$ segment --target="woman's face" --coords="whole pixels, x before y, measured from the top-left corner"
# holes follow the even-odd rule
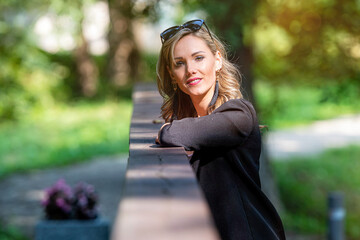
[[[206,101],[210,102],[213,96],[215,87],[216,77],[216,71],[221,68],[221,56],[219,52],[214,55],[209,48],[203,39],[192,35],[186,35],[177,42],[174,49],[174,57],[175,63],[168,69],[172,78],[177,84],[182,91],[190,96],[193,102]]]

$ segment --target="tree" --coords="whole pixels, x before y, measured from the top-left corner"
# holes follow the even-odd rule
[[[52,0],[49,5],[48,12],[55,13],[57,18],[65,16],[66,17],[70,17],[72,21],[73,29],[72,36],[75,40],[76,45],[72,53],[73,59],[74,59],[77,78],[77,84],[76,84],[79,88],[79,95],[86,97],[90,97],[94,96],[97,92],[98,78],[98,69],[89,51],[89,44],[87,39],[84,35],[84,28],[83,30],[84,20],[85,16],[84,15],[85,8],[96,2],[96,0],[76,1],[64,1]],[[77,91],[74,88],[73,91]]]
[[[52,85],[44,80],[48,75],[53,79],[57,79],[56,73],[52,72],[50,68],[47,68],[48,62],[42,53],[36,47],[31,37],[31,27],[34,22],[34,20],[41,8],[31,11],[32,5],[28,2],[24,2],[17,0],[6,0],[0,2],[0,50],[1,54],[0,61],[2,71],[0,71],[0,122],[5,120],[10,121],[16,120],[29,109],[32,105],[50,102],[51,99],[47,91]]]
[[[78,88],[70,90],[77,91],[82,96],[91,96],[96,93],[97,73],[96,66],[92,60],[87,48],[87,43],[82,31],[83,7],[94,1],[62,1],[58,0],[46,1],[40,0],[32,1],[6,0],[0,2],[0,44],[1,56],[0,60],[3,70],[0,74],[0,86],[2,90],[0,93],[0,119],[14,120],[31,108],[36,105],[45,106],[54,101],[54,93],[58,93],[60,89],[54,90],[54,88],[60,86],[59,82],[63,82],[63,73],[64,66],[51,60],[51,53],[47,53],[41,50],[37,45],[37,39],[33,32],[33,28],[37,20],[41,17],[49,13],[58,18],[65,16],[72,19],[72,23],[75,27],[75,31],[72,37],[76,40],[77,45],[73,53],[74,64],[68,65],[76,65],[75,71],[78,77],[76,79]]]
[[[134,21],[143,17],[156,18],[156,14],[155,7],[158,0],[144,1],[120,0],[108,0],[110,19],[110,29],[108,37],[109,43],[109,54],[107,70],[107,74],[112,83],[118,86],[124,85],[138,78],[139,68],[141,59],[137,44],[134,38],[133,25]]]
[[[80,86],[82,95],[88,97],[92,97],[97,93],[98,77],[98,70],[96,65],[89,52],[88,41],[85,37],[83,31],[83,17],[81,17],[80,22],[77,33],[77,45],[73,53],[76,65],[77,73],[79,81],[78,82]]]

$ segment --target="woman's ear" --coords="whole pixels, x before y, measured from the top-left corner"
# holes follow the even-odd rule
[[[220,52],[218,50],[215,54],[215,67],[216,71],[219,71],[222,67],[222,56]]]

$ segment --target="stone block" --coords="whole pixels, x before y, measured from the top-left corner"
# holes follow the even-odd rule
[[[110,231],[109,223],[107,220],[100,218],[93,220],[43,220],[39,222],[36,226],[35,233],[35,240],[109,240],[109,229]]]

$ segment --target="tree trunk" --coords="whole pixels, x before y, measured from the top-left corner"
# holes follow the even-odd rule
[[[133,4],[131,0],[108,0],[111,26],[108,37],[109,45],[109,56],[107,70],[107,74],[111,82],[117,86],[122,86],[137,78],[139,70],[138,68],[140,60],[140,56],[138,48],[133,35],[132,22],[134,18],[132,12]]]
[[[248,100],[253,103],[253,104],[256,109],[256,104],[254,95],[253,86],[253,78],[252,67],[254,62],[254,58],[252,50],[252,48],[248,46],[242,46],[241,48],[236,51],[237,64],[240,68],[240,72],[242,73],[242,83],[241,81],[242,92],[244,96],[244,98]]]
[[[78,74],[80,89],[83,96],[90,97],[94,96],[97,92],[98,76],[98,70],[91,56],[88,51],[88,43],[82,32],[82,28],[80,28],[80,36],[78,46],[75,50],[74,54],[75,58],[77,72]]]

